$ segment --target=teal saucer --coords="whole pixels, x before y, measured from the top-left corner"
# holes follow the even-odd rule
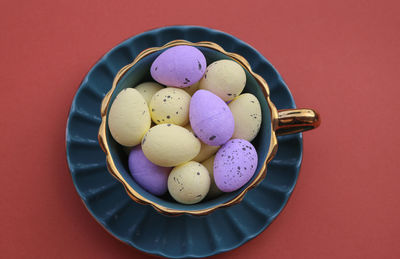
[[[135,56],[146,48],[163,45],[171,40],[184,39],[192,42],[211,41],[221,45],[225,50],[242,55],[250,64],[253,70],[264,78],[269,84],[272,100],[278,109],[295,108],[293,99],[287,87],[274,67],[259,53],[247,44],[228,34],[208,28],[189,26],[173,26],[153,30],[135,36],[114,47],[93,66],[83,81],[73,100],[66,130],[66,144],[68,164],[76,189],[92,216],[114,237],[144,252],[161,256],[177,258],[204,257],[228,251],[238,247],[262,232],[283,209],[295,185],[301,164],[302,152],[302,134],[297,134],[278,137],[278,153],[268,166],[267,176],[258,186],[248,192],[242,202],[231,207],[219,209],[209,215],[199,217],[186,215],[175,217],[164,216],[155,211],[152,207],[138,204],[131,200],[120,183],[107,172],[105,157],[97,141],[98,128],[101,122],[100,107],[102,99],[110,89],[116,73],[125,65],[132,62]]]

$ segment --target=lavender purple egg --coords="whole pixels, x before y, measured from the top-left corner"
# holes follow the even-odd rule
[[[206,60],[201,51],[194,47],[185,45],[180,46],[176,46],[168,49],[159,55],[152,64],[150,71],[154,80],[163,85],[181,88],[187,87],[198,82],[204,74],[206,69]]]
[[[248,141],[241,139],[232,139],[220,148],[216,155],[214,162],[214,179],[217,186],[222,192],[231,192],[239,189],[247,183],[253,176],[256,170],[258,161],[257,153],[253,145]]]
[[[138,145],[131,150],[129,157],[128,163],[130,172],[135,181],[142,187],[147,191],[157,196],[165,194],[167,190],[167,183],[169,174],[172,168],[168,167],[162,167],[154,164],[147,159],[144,154],[140,145]]]
[[[191,99],[189,111],[189,118],[192,129],[199,139],[208,145],[217,146],[224,144],[232,137],[234,130],[234,118],[228,106],[221,98],[207,90],[197,90]]]

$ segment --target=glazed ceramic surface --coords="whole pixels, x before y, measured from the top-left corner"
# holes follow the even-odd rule
[[[183,39],[193,42],[204,41],[211,41],[220,45],[227,51],[237,53],[246,58],[254,71],[260,75],[268,82],[272,100],[278,109],[295,108],[293,99],[287,87],[278,73],[264,57],[247,44],[225,33],[203,27],[183,26],[175,26],[161,28],[143,33],[128,39],[111,50],[96,63],[84,79],[72,103],[66,131],[67,159],[76,189],[91,214],[107,231],[120,240],[142,251],[162,256],[183,258],[208,256],[236,248],[263,231],[280,212],[286,203],[295,185],[300,167],[302,154],[302,134],[297,134],[278,137],[278,152],[275,157],[268,165],[266,178],[255,188],[248,192],[241,203],[227,208],[222,208],[206,216],[193,216],[185,215],[174,217],[163,216],[150,206],[140,205],[131,200],[120,183],[108,173],[104,154],[98,144],[97,137],[98,129],[101,122],[100,110],[101,100],[110,89],[116,73],[124,66],[130,63],[141,51],[150,47],[161,46],[172,40]]]
[[[111,174],[117,178],[124,186],[129,196],[135,201],[145,205],[149,204],[162,213],[169,215],[189,214],[194,215],[206,215],[221,207],[231,206],[241,201],[246,193],[264,179],[266,172],[266,163],[270,161],[276,153],[277,143],[276,135],[272,130],[273,126],[272,115],[277,113],[275,106],[270,102],[268,84],[258,75],[254,74],[246,60],[237,54],[227,53],[214,43],[208,42],[193,43],[182,40],[176,40],[166,44],[162,49],[152,48],[146,49],[147,55],[140,54],[133,63],[121,69],[114,80],[113,87],[102,101],[102,123],[99,129],[99,141],[107,157],[107,166]],[[150,66],[157,56],[169,46],[175,44],[194,44],[205,56],[208,64],[218,60],[230,60],[234,57],[243,65],[247,82],[244,89],[244,93],[251,93],[259,100],[262,111],[262,119],[260,131],[257,136],[252,142],[257,152],[259,159],[255,166],[256,172],[246,184],[236,191],[225,193],[217,198],[190,205],[177,203],[168,193],[162,197],[155,196],[149,193],[133,180],[128,169],[126,153],[110,134],[109,125],[111,112],[108,108],[113,105],[120,93],[126,89],[146,81],[150,80],[149,75]],[[185,144],[182,138],[182,142],[176,141],[182,147],[177,147],[171,152],[164,152],[161,147],[154,150],[160,152],[153,155],[153,159],[162,158],[163,154],[171,155],[170,161],[173,157],[179,157],[178,153],[191,155],[189,151],[184,149],[189,147],[190,143]],[[145,137],[147,140],[143,147],[144,152],[149,152],[149,147],[153,130],[149,130]],[[202,92],[212,94],[202,98],[211,99],[213,94],[200,89],[197,93]],[[219,120],[212,128],[222,128]],[[190,104],[196,103],[194,95]],[[221,99],[220,104],[227,105]],[[194,111],[204,110],[198,107]],[[200,137],[201,132],[195,134]],[[166,138],[171,140],[172,136]],[[204,132],[208,131],[203,127]],[[205,114],[197,113],[201,116]],[[192,117],[191,122],[195,121]],[[188,149],[194,150],[194,147]],[[151,146],[156,147],[153,143]]]

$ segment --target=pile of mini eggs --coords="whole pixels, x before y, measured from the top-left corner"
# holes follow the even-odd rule
[[[195,47],[183,45],[170,48],[159,55],[151,65],[150,73],[155,82],[142,83],[133,88],[124,89],[116,97],[109,111],[108,124],[111,134],[117,143],[129,148],[129,170],[135,181],[147,191],[158,196],[165,194],[167,190],[176,201],[185,204],[195,204],[206,198],[215,198],[223,193],[238,190],[250,180],[256,171],[258,159],[256,150],[250,142],[255,138],[259,131],[261,123],[261,109],[258,99],[250,93],[241,94],[246,84],[246,74],[242,66],[232,60],[219,60],[207,65],[203,53]]]

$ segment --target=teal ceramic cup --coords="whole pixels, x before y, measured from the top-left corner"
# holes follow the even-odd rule
[[[140,53],[133,62],[120,70],[114,79],[112,88],[103,99],[101,110],[102,120],[98,133],[99,142],[106,155],[107,166],[110,173],[123,184],[128,195],[136,202],[150,205],[161,213],[168,215],[188,214],[193,215],[205,215],[219,208],[230,206],[240,202],[248,191],[256,186],[264,179],[267,173],[267,163],[272,160],[278,149],[277,135],[289,134],[300,132],[318,127],[320,121],[318,113],[310,109],[294,109],[278,111],[270,99],[270,94],[267,82],[260,76],[252,71],[248,62],[240,55],[227,52],[220,46],[212,42],[202,42],[194,43],[181,40],[176,40],[159,47],[149,48]],[[186,205],[178,203],[167,194],[161,197],[150,194],[134,181],[129,172],[128,163],[128,157],[123,148],[112,137],[108,128],[108,112],[115,98],[123,89],[133,87],[143,82],[152,81],[150,74],[150,67],[155,58],[166,49],[177,45],[191,45],[196,47],[205,55],[207,64],[223,59],[231,59],[241,64],[246,73],[246,85],[243,93],[250,93],[256,96],[260,103],[262,112],[262,121],[259,133],[252,143],[257,150],[258,158],[257,170],[248,183],[238,190],[230,193],[225,193],[214,199],[204,200],[198,204]]]

